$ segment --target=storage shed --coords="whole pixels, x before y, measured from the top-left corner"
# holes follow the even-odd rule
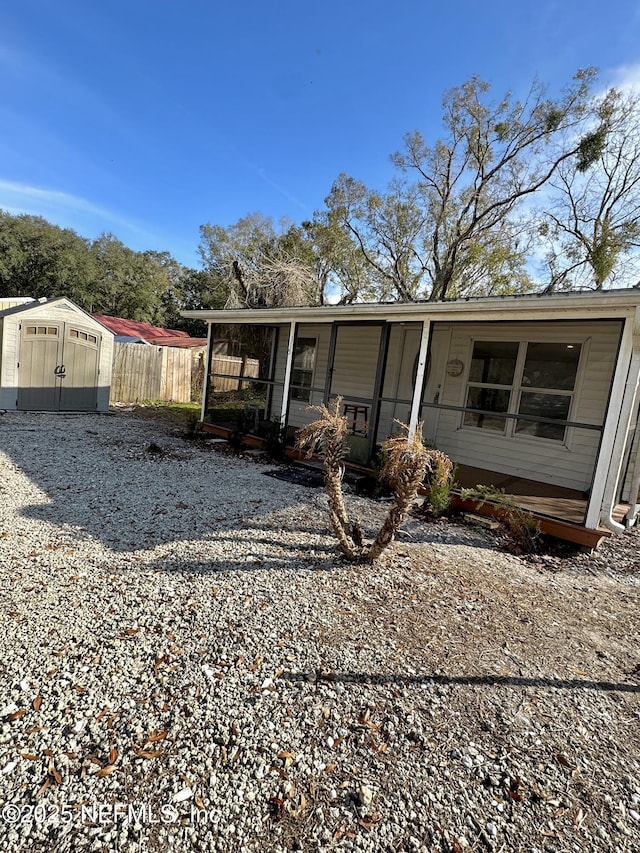
[[[63,411],[107,411],[109,405],[114,335],[90,315],[65,297],[43,301],[30,300],[10,307],[0,301],[0,410]]]

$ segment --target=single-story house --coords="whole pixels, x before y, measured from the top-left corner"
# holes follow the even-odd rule
[[[65,297],[44,300],[20,299],[0,301],[0,409],[15,410],[62,411],[108,411],[113,351],[113,334],[89,314]]]
[[[421,421],[424,439],[448,454],[458,466],[458,481],[462,486],[492,485],[535,514],[549,533],[593,546],[609,531],[621,531],[636,522],[640,508],[640,432],[637,428],[640,368],[640,291],[628,290],[478,298],[454,301],[263,309],[185,311],[183,315],[208,322],[210,342],[216,339],[216,325],[245,327],[244,341],[261,341],[260,378],[244,383],[244,396],[260,407],[258,426],[274,419],[291,433],[317,415],[307,407],[341,398],[349,423],[350,460],[369,466],[380,441],[398,429],[396,419],[415,429]],[[210,346],[201,420],[213,429],[223,407],[217,407],[216,380]]]

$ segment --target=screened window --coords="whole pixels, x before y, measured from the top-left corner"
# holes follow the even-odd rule
[[[530,417],[526,419],[517,419],[515,427],[516,433],[563,441],[565,437],[566,428],[563,422],[568,420],[581,350],[580,344],[544,343],[528,343],[526,357],[523,369],[518,413]],[[535,416],[544,418],[544,421],[529,420]]]
[[[579,343],[564,343],[475,341],[470,365],[463,426],[486,429],[511,435],[521,435],[560,441],[565,440],[582,347]]]
[[[469,411],[464,414],[464,425],[503,432],[506,425],[506,419],[500,415],[509,411],[511,395],[520,343],[514,342],[475,341],[470,368],[466,402],[466,408],[479,411]]]
[[[298,338],[295,345],[291,381],[291,398],[304,402],[310,401],[316,355],[316,338]]]

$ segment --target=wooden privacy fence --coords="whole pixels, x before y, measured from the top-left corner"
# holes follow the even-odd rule
[[[158,400],[170,402],[190,402],[201,397],[205,357],[202,349],[149,346],[133,343],[115,343],[110,402],[134,402],[144,400]],[[258,377],[258,360],[226,356],[214,356],[212,368],[213,372],[226,374],[239,379],[214,377],[214,387],[216,391],[239,390],[241,377]]]
[[[227,374],[227,376],[214,376],[212,380],[212,390],[220,392],[240,390],[242,386],[240,380],[230,377],[246,377],[257,378],[259,375],[259,361],[256,359],[235,357],[223,355],[217,355],[213,357],[212,372],[215,374]]]

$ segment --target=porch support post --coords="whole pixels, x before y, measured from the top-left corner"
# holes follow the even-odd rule
[[[210,383],[210,376],[213,357],[214,333],[214,323],[208,323],[207,345],[204,368],[203,385],[203,390],[201,412],[200,420],[204,422],[208,407]]]
[[[418,356],[417,370],[415,378],[409,424],[409,438],[412,439],[415,434],[421,409],[428,350],[431,337],[431,331],[432,325],[431,320],[424,320],[423,324]]]
[[[391,324],[386,321],[381,328],[379,349],[372,404],[372,416],[369,423],[368,446],[368,460],[371,460],[378,430],[378,426],[380,417],[381,399],[385,376],[391,330]]]
[[[287,423],[289,403],[290,388],[297,327],[297,321],[292,321],[290,325],[285,369],[283,387],[282,407],[280,417],[280,426],[284,429]]]
[[[593,485],[585,519],[585,526],[592,529],[597,528],[602,521],[612,528],[623,530],[623,526],[614,522],[611,516],[623,460],[624,446],[638,386],[638,356],[634,357],[634,317],[628,317],[625,321],[614,376],[599,452],[594,474]]]
[[[338,324],[334,321],[331,325],[331,330],[327,363],[327,369],[325,378],[324,397],[324,405],[328,407],[331,390],[333,372],[338,330]]]

